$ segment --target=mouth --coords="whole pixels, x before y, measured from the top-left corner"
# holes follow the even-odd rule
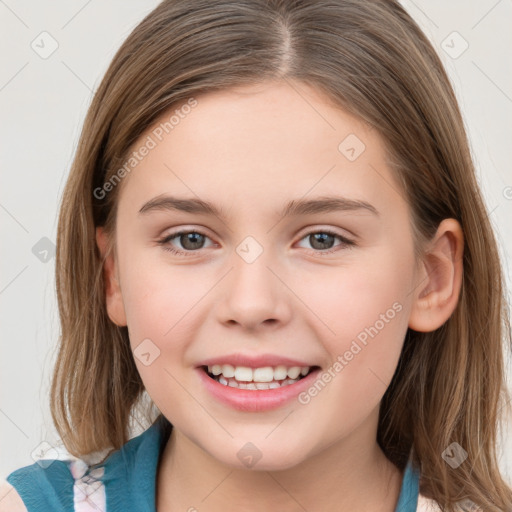
[[[216,364],[211,366],[201,366],[202,371],[211,379],[224,386],[240,389],[249,390],[270,390],[292,385],[307,377],[311,373],[321,368],[316,366],[299,367],[273,366],[269,366],[258,368],[253,368],[241,366],[233,366],[228,364],[220,365]]]

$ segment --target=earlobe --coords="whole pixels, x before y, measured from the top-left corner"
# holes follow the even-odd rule
[[[463,269],[463,249],[464,241],[461,226],[455,219],[445,219],[440,223],[437,232],[426,251],[416,279],[416,287],[414,291],[414,299],[409,320],[409,327],[414,330],[422,332],[430,332],[442,326],[452,314],[458,303],[462,281]]]
[[[108,237],[103,227],[96,227],[96,241],[101,257],[103,264],[103,277],[105,285],[105,298],[108,316],[112,322],[119,326],[126,326],[127,324],[121,290],[118,277],[118,270],[113,251],[110,250]]]

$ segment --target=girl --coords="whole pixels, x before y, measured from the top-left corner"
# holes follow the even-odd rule
[[[62,202],[58,231],[56,280],[63,335],[52,385],[52,416],[71,458],[50,460],[13,471],[0,510],[207,511],[243,510],[320,511],[512,510],[512,492],[499,473],[496,457],[497,428],[506,403],[503,342],[511,339],[496,243],[477,184],[463,123],[451,85],[431,44],[401,6],[394,0],[165,0],[140,23],[117,53],[90,107]],[[129,441],[129,420],[140,407],[147,391],[159,414],[146,431]]]

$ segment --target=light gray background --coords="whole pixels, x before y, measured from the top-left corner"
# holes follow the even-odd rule
[[[46,255],[43,251],[55,241],[58,207],[85,114],[91,98],[116,50],[132,29],[159,2],[146,0],[111,0],[107,2],[81,0],[48,2],[0,0],[0,38],[3,49],[0,68],[1,155],[0,222],[1,247],[0,302],[1,353],[0,364],[0,478],[17,468],[34,463],[31,455],[43,440],[57,445],[57,436],[52,424],[48,404],[49,383],[59,331],[58,316],[54,287],[54,259],[51,249]],[[455,87],[464,115],[476,164],[492,221],[497,231],[509,287],[511,283],[512,232],[509,225],[512,214],[512,72],[511,67],[512,29],[512,0],[506,0],[414,0],[403,0],[403,4],[424,30],[439,52]],[[501,449],[500,464],[508,480],[512,483],[512,423],[508,423]],[[40,53],[51,50],[52,38],[59,44],[53,54],[44,59],[32,48],[31,43]],[[44,30],[52,36],[40,35]]]

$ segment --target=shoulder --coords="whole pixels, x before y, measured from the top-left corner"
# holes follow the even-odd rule
[[[21,508],[22,511],[52,512],[72,510],[74,480],[69,467],[69,462],[53,459],[42,459],[33,464],[19,468],[9,474],[5,480],[2,492],[5,494],[5,500],[21,501],[25,508]],[[0,512],[11,512],[6,506],[3,499],[0,503]]]
[[[14,487],[4,479],[0,479],[0,512],[28,512],[25,506],[23,501],[18,493]]]
[[[418,503],[417,507],[416,512],[442,512],[440,507],[435,500],[431,499],[419,494],[418,499]],[[459,502],[459,510],[462,512],[483,512],[483,510],[477,507],[474,503],[470,502]]]
[[[110,490],[115,499],[124,505],[120,509],[129,510],[134,498],[142,502],[151,498],[154,487],[159,455],[166,439],[159,423],[155,423],[149,429],[129,441],[121,449],[107,455],[111,450],[91,454],[78,458],[63,454],[60,459],[39,459],[35,463],[15,470],[4,479],[0,479],[0,512],[66,512],[74,510],[106,510],[106,488],[105,481],[109,482]],[[128,476],[137,473],[137,478],[140,471],[144,472],[148,484],[141,490],[132,488]]]
[[[440,512],[441,509],[435,500],[430,499],[420,494],[418,497],[418,503],[417,507],[416,512]]]

